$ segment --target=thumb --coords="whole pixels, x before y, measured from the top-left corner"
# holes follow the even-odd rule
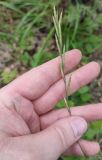
[[[32,142],[32,146],[34,150],[34,151],[38,151],[38,153],[41,158],[41,160],[54,160],[59,159],[57,158],[64,152],[82,136],[87,129],[87,124],[85,120],[83,118],[79,117],[72,117],[64,119],[58,121],[48,128],[37,134],[31,136],[30,139],[30,145]]]

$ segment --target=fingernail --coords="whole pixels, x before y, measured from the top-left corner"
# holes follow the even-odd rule
[[[76,138],[79,137],[80,137],[84,134],[87,129],[87,122],[82,118],[81,118],[77,117],[79,118],[75,117],[77,118],[74,117],[71,122],[71,126],[73,131]]]

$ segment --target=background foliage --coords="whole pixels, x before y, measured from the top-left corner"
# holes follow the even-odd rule
[[[58,55],[55,43],[54,34],[54,29],[52,21],[53,5],[57,6],[59,10],[63,10],[63,22],[62,26],[63,32],[63,38],[66,45],[65,46],[66,51],[75,48],[77,48],[81,50],[83,54],[83,58],[81,66],[88,62],[90,60],[90,56],[96,52],[102,50],[101,46],[102,42],[102,0],[95,0],[91,1],[91,0],[87,1],[83,0],[78,1],[74,0],[67,1],[65,0],[48,0],[50,1],[44,0],[29,0],[1,0],[0,3],[0,43],[7,44],[12,51],[11,53],[12,60],[5,62],[7,68],[11,62],[19,61],[20,64],[17,67],[19,68],[14,68],[10,70],[6,69],[0,71],[1,75],[0,79],[2,86],[8,83],[20,74],[31,67],[35,67],[51,59],[56,57]],[[82,105],[93,101],[91,93],[90,86],[85,86],[87,87],[82,88],[76,93],[72,96],[70,98],[69,102],[70,106]],[[88,131],[85,136],[85,138],[98,140],[100,138],[102,126],[102,122],[99,121],[94,123],[90,124],[90,127]],[[69,157],[67,158],[63,158],[63,160],[74,160],[72,159],[84,160],[84,158]],[[87,158],[89,160],[97,160],[102,158],[100,153],[99,157]],[[64,102],[62,100],[56,107],[60,108],[63,107]]]

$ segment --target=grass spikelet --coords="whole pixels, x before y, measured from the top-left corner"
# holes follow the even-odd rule
[[[55,38],[59,54],[61,60],[60,69],[61,75],[64,82],[65,90],[65,95],[63,99],[64,99],[65,105],[67,109],[70,116],[71,116],[71,112],[70,107],[68,104],[68,94],[70,93],[70,89],[71,83],[72,75],[69,76],[69,78],[68,82],[67,82],[65,74],[65,65],[64,61],[65,57],[64,52],[65,54],[65,44],[63,44],[62,27],[61,29],[62,23],[62,11],[59,16],[59,14],[54,5],[53,11],[54,15],[53,13],[53,21],[56,33],[55,34]],[[79,141],[78,143],[82,152],[85,157],[87,157]]]
[[[62,11],[59,16],[58,12],[55,7],[54,7],[53,11],[54,9],[53,21],[56,33],[55,36],[57,46],[60,58],[61,58],[61,62],[60,67],[61,75],[63,79],[65,87],[65,94],[64,99],[65,105],[67,108],[70,115],[71,115],[70,106],[69,108],[68,101],[68,92],[70,87],[71,81],[71,75],[69,78],[68,85],[66,79],[65,75],[64,71],[65,72],[64,57],[65,49],[65,45],[63,43],[62,31],[61,27],[62,23]]]

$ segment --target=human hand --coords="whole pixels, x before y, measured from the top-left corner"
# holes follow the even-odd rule
[[[18,78],[11,83],[0,90],[0,159],[5,160],[21,160],[56,160],[61,154],[70,155],[70,154],[77,155],[82,155],[81,149],[76,142],[80,139],[83,134],[87,129],[87,125],[86,121],[91,121],[96,120],[102,118],[102,104],[94,104],[81,107],[73,108],[71,110],[73,117],[69,117],[67,109],[54,110],[54,106],[64,97],[64,84],[61,76],[59,67],[60,63],[60,59],[59,57],[31,70]],[[73,70],[79,63],[81,59],[80,51],[76,50],[72,50],[65,55],[65,71],[67,80],[69,76],[68,72],[72,72],[71,90],[71,94],[78,90],[81,87],[89,83],[97,77],[100,71],[100,67],[96,62],[92,62],[74,71]],[[87,156],[94,155],[98,153],[100,149],[97,142],[91,142],[84,140],[80,140],[80,143],[84,150]]]

